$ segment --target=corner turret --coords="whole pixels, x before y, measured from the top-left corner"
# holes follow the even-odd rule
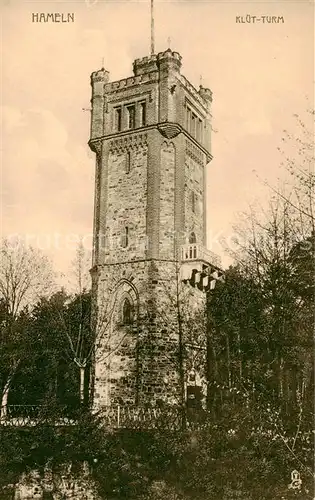
[[[103,68],[99,70],[92,73],[91,76],[92,96],[91,101],[91,136],[90,134],[91,139],[102,136],[103,134],[103,124],[104,116],[103,118],[104,102],[104,84],[108,83],[109,79],[109,72]]]
[[[135,60],[133,64],[133,68],[134,76],[138,76],[158,70],[157,61],[157,56],[155,55],[151,55],[153,56],[147,57],[139,58]]]
[[[207,109],[209,112],[212,101],[212,91],[208,88],[204,87],[201,85],[200,84],[199,93],[200,95],[204,101]]]
[[[168,73],[172,71],[177,72],[179,72],[181,67],[181,60],[182,58],[179,53],[171,50],[172,49],[167,49],[166,51],[162,52],[159,53],[157,57],[158,59],[158,65],[160,73]]]

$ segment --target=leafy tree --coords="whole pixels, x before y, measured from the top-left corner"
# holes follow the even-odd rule
[[[267,454],[262,447],[269,435],[272,450],[283,454],[287,464],[302,471],[307,477],[312,476],[310,435],[313,423],[313,398],[314,384],[312,351],[313,333],[314,285],[313,281],[314,235],[303,238],[296,229],[293,209],[288,202],[280,197],[273,200],[264,218],[252,212],[245,220],[240,232],[242,236],[236,255],[237,265],[227,271],[225,283],[216,288],[209,299],[209,331],[212,372],[212,404],[216,412],[216,423],[221,426],[224,415],[234,412],[234,422],[230,429],[246,441],[250,438]]]
[[[86,333],[84,348],[91,343],[91,338],[87,338],[89,332],[90,293],[85,292],[79,296],[70,296],[62,289],[50,297],[40,299],[34,307],[25,324],[24,333],[28,332],[28,337],[30,341],[29,351],[32,355],[28,355],[22,364],[10,391],[9,400],[11,404],[27,404],[44,406],[48,413],[54,414],[53,407],[59,406],[66,411],[77,408],[80,403],[81,394],[79,374],[77,370],[77,366],[73,361],[73,352],[68,343],[74,343],[79,326],[82,322],[82,315],[87,318]],[[85,397],[88,398],[88,378],[85,389]],[[69,338],[63,333],[67,332]]]

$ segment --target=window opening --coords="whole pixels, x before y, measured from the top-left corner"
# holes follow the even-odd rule
[[[122,313],[123,324],[125,325],[129,325],[132,323],[133,319],[133,308],[131,303],[129,299],[127,298],[125,298],[123,302]]]
[[[128,128],[131,129],[135,128],[135,106],[133,105],[131,106],[127,106],[128,120]]]
[[[195,213],[196,213],[196,205],[197,199],[196,199],[197,197],[194,191],[191,191],[191,202],[192,212]]]
[[[196,237],[195,232],[191,232],[189,236],[189,243],[191,244],[195,244],[196,242]]]
[[[121,107],[117,107],[116,109],[115,107],[115,130],[117,131],[121,131],[122,121],[122,111]]]
[[[130,172],[131,166],[131,152],[129,151],[127,151],[126,159],[125,172],[128,174]]]
[[[129,230],[127,226],[126,228],[125,226],[124,231],[121,237],[121,245],[124,249],[125,248],[128,246],[128,242]]]
[[[140,126],[142,127],[146,125],[146,102],[141,102],[140,105]]]

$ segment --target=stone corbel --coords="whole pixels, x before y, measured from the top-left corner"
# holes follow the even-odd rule
[[[208,287],[209,283],[209,275],[208,277],[207,275],[203,277],[202,286],[203,284],[203,289],[206,289]]]
[[[214,290],[216,284],[216,280],[214,279],[215,280],[211,280],[210,283],[210,290]]]
[[[201,273],[199,272],[198,271],[195,275],[194,280],[196,285],[198,285],[200,283],[201,279]]]
[[[158,129],[161,134],[168,139],[171,139],[177,136],[181,132],[181,128],[178,124],[170,122],[166,122],[164,123],[158,124]]]
[[[96,153],[98,155],[100,155],[102,150],[102,141],[100,140],[92,140],[94,141],[89,141],[89,145],[92,151]]]

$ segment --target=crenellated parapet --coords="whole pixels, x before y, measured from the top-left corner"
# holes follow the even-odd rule
[[[182,58],[178,52],[173,51],[169,48],[167,51],[161,52],[157,55],[158,63],[158,65],[160,73],[165,72],[171,72],[169,71],[179,72],[181,67],[181,60]]]
[[[159,73],[174,71],[179,72],[181,65],[181,57],[179,53],[171,51],[169,48],[167,51],[161,52],[156,55],[154,55],[136,59],[133,64],[133,68],[134,76],[126,78],[113,82],[107,82],[104,86],[104,91],[106,94],[125,89],[142,84],[157,81],[159,77]],[[99,78],[98,72],[92,73],[95,82],[95,79]]]
[[[185,90],[189,93],[192,98],[196,100],[201,107],[207,112],[209,111],[209,107],[211,102],[212,102],[212,93],[210,89],[200,86],[200,90],[199,91],[189,82],[185,76],[181,75],[180,76],[180,81]]]
[[[148,56],[141,58],[136,59],[133,64],[134,75],[137,76],[159,71],[159,72],[175,70],[175,71],[179,71],[181,66],[181,57],[179,53],[171,50],[172,49],[167,49],[167,50],[154,55]]]
[[[182,58],[179,53],[170,49],[155,54],[136,59],[133,64],[133,76],[110,82],[109,77],[109,72],[103,68],[92,73],[91,78],[92,92],[91,139],[109,136],[118,132],[127,132],[131,129],[137,129],[141,127],[156,127],[165,138],[174,138],[182,132],[190,135],[192,140],[200,145],[207,154],[207,162],[211,161],[211,112],[212,94],[211,90],[201,85],[198,91],[181,73]],[[133,114],[132,118],[129,117],[130,107]]]
[[[141,74],[136,76],[130,77],[113,82],[108,83],[104,85],[104,90],[105,94],[116,92],[120,90],[125,90],[130,88],[136,86],[147,83],[151,83],[158,80],[158,73],[151,72],[153,73],[149,73]]]
[[[91,83],[92,85],[99,82],[105,83],[108,82],[109,78],[109,72],[103,68],[92,73],[91,76]]]
[[[212,102],[212,91],[208,88],[206,88],[201,85],[200,84],[199,93],[200,95],[205,102],[210,103]]]
[[[151,72],[158,71],[157,56],[158,55],[151,55],[153,56],[148,56],[141,58],[136,59],[133,64],[133,71],[135,76],[137,77]]]

